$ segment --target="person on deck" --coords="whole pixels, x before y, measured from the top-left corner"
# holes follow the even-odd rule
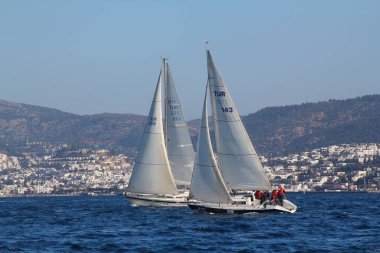
[[[260,201],[260,204],[262,204],[266,202],[268,199],[269,201],[270,196],[269,198],[269,193],[270,192],[266,191],[262,194]]]
[[[281,186],[278,191],[278,199],[280,203],[281,206],[283,206],[283,200],[285,197],[285,190],[283,186]]]
[[[262,194],[263,193],[259,190],[258,189],[255,193],[255,199],[261,200]]]
[[[271,201],[273,204],[277,204],[277,200],[278,194],[277,190],[273,190],[271,196]]]

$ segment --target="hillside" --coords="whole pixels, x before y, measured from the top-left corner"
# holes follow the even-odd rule
[[[325,102],[311,103],[289,106],[265,108],[255,113],[242,117],[244,123],[250,136],[253,140],[258,152],[262,154],[292,152],[333,144],[367,142],[380,142],[380,95],[370,95],[352,99],[342,100],[330,100]],[[111,147],[123,152],[136,151],[139,145],[145,120],[144,116],[129,114],[112,114],[108,113],[82,116],[68,113],[53,109],[5,101],[0,101],[0,149],[9,150],[16,146],[35,141],[44,141],[54,143],[64,143],[79,146],[90,146]],[[188,123],[195,142],[199,119]]]
[[[243,120],[251,137],[256,145],[259,153],[271,153],[292,152],[330,145],[346,143],[375,142],[380,143],[380,95],[370,95],[352,99],[342,100],[330,100],[326,102],[311,103],[307,103],[299,105],[265,108],[253,114],[243,117]]]
[[[55,143],[63,143],[80,146],[101,146],[121,148],[123,151],[133,149],[139,145],[140,137],[142,133],[142,127],[146,117],[132,114],[112,114],[108,113],[102,114],[82,116],[68,113],[53,109],[4,101],[0,101],[0,148],[6,145],[12,147],[25,144],[27,140],[30,142],[39,141]]]

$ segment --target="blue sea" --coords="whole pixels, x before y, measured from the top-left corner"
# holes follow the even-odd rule
[[[80,197],[42,197],[0,198],[0,252],[380,252],[380,195],[367,193],[288,193],[287,198],[299,206],[295,214],[274,213],[262,214],[228,215],[216,215],[195,213],[187,207],[160,208],[156,207],[131,207],[127,199],[122,196]]]

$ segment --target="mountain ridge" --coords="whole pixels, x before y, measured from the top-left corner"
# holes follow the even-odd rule
[[[380,95],[368,95],[359,97],[341,100],[331,99],[327,101],[264,108],[253,113],[241,117],[252,140],[259,154],[273,154],[295,152],[327,145],[358,142],[380,142]],[[33,141],[42,141],[54,143],[64,143],[77,146],[91,146],[112,148],[122,152],[137,152],[145,123],[146,116],[129,113],[124,114],[112,113],[104,113],[89,115],[79,115],[45,107],[0,100],[0,148],[4,150]],[[199,125],[199,118],[188,122],[189,127],[193,142],[195,143]]]
[[[378,130],[380,126],[380,95],[367,95],[359,97],[342,100],[331,99],[328,101],[313,103],[304,103],[300,105],[296,105],[277,107],[268,107],[260,110],[253,114],[247,115],[243,120],[251,137],[256,140],[258,149],[269,151],[268,148],[264,148],[263,145],[268,145],[273,153],[286,151],[294,152],[317,147],[337,144],[357,142],[380,142],[380,135]],[[275,124],[276,128],[264,124],[271,124]],[[265,122],[261,125],[257,122]]]

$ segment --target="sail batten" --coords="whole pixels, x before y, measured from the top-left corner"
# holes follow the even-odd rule
[[[161,93],[161,73],[160,73],[149,114],[146,123],[142,139],[130,181],[127,190],[130,192],[152,194],[176,194],[177,192],[176,186],[171,171],[164,142],[163,128],[162,124]]]
[[[192,169],[194,161],[194,151],[186,122],[184,118],[180,101],[176,89],[167,61],[164,58],[164,68],[166,96],[165,101],[165,108],[166,113],[165,117],[166,127],[166,145],[168,157],[174,178],[177,184],[184,185],[189,185],[191,179]]]
[[[223,81],[214,63],[209,51],[207,49],[207,59],[209,86],[214,123],[214,128],[216,144],[216,152],[218,156],[218,160],[219,168],[227,188],[234,189],[271,190],[271,185],[265,173],[260,160],[244,126],[239,114]]]

